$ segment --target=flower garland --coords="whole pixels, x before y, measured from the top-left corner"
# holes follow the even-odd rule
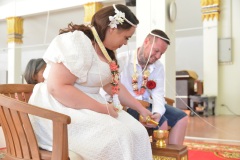
[[[137,49],[134,54],[134,72],[132,76],[132,84],[133,90],[136,95],[140,95],[144,94],[145,90],[146,90],[146,86],[150,72],[147,70],[146,69],[143,73],[143,77],[142,75],[143,79],[142,84],[140,90],[138,88],[138,76],[136,67],[137,55]]]
[[[150,74],[150,71],[148,69],[144,71],[142,77],[143,79],[142,84],[140,90],[138,88],[138,76],[136,67],[137,55],[137,51],[136,49],[134,56],[134,72],[132,76],[132,84],[133,90],[136,95],[143,95],[145,92],[147,88],[152,90],[153,89],[156,87],[156,82],[152,80],[149,80],[148,82],[148,78]]]
[[[147,70],[146,69],[143,73],[143,79],[142,84],[140,90],[138,88],[138,77],[137,73],[134,73],[132,77],[132,81],[133,91],[134,91],[136,95],[140,95],[144,94],[144,93],[146,89],[146,85],[148,81],[148,76],[149,78],[150,72]]]
[[[119,74],[118,70],[119,66],[117,65],[115,61],[113,61],[109,62],[109,63],[112,76],[112,83],[111,81],[112,87],[112,93],[114,94],[118,94],[119,90],[119,85],[118,87],[119,79]]]
[[[118,72],[119,67],[116,62],[117,61],[112,60],[110,56],[108,55],[107,51],[99,37],[97,32],[94,26],[91,26],[91,29],[94,36],[103,54],[107,60],[108,60],[112,76],[112,80],[111,82],[112,86],[113,102],[114,107],[118,109],[118,111],[122,110],[123,108],[123,107],[120,103],[119,98],[118,100],[119,86],[119,70]]]

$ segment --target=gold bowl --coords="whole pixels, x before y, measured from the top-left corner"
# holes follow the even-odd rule
[[[154,130],[153,135],[153,139],[157,140],[156,141],[156,147],[162,148],[166,147],[166,139],[168,138],[169,132],[170,131],[164,130]]]

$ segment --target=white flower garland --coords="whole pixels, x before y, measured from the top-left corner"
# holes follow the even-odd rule
[[[112,83],[111,81],[112,86],[113,98],[113,103],[114,107],[118,109],[118,111],[120,111],[124,108],[123,107],[120,102],[118,96],[119,87],[118,84],[119,79],[118,66],[115,61],[114,62],[108,54],[107,51],[104,46],[101,40],[100,39],[98,34],[95,28],[92,25],[91,29],[94,36],[104,56],[105,56],[109,63],[112,75]]]

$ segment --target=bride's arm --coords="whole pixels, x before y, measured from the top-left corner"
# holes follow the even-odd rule
[[[141,103],[132,96],[125,87],[126,86],[122,85],[119,81],[119,86],[120,90],[118,95],[119,97],[119,99],[122,105],[125,106],[129,107],[135,110],[144,117],[149,116],[147,115],[152,115],[152,113],[144,107],[141,104]],[[111,84],[108,84],[103,87],[106,92],[111,95],[112,94],[111,91]]]
[[[70,72],[62,63],[53,63],[51,67],[47,81],[47,85],[49,93],[57,100],[64,105],[71,108],[80,109],[88,109],[101,113],[108,114],[107,108],[105,104],[102,104],[93,99],[83,92],[74,87],[74,83],[76,82],[77,78],[77,77]],[[113,108],[110,104],[110,112],[113,117],[117,117],[117,114],[114,110],[113,112]]]

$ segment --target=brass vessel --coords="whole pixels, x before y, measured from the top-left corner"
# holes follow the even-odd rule
[[[153,135],[153,139],[157,140],[156,141],[156,147],[162,148],[166,147],[166,139],[168,138],[169,132],[170,131],[164,130],[154,130]]]

